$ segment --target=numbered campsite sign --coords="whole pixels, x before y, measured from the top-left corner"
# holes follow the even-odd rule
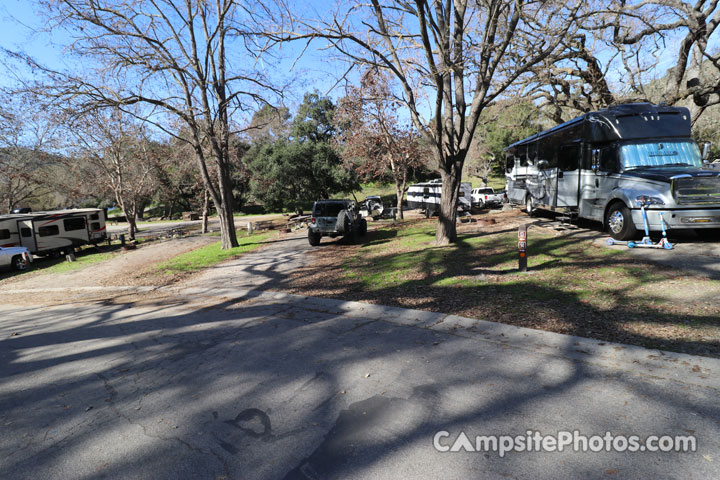
[[[527,272],[527,225],[520,225],[518,231],[518,262],[520,272]]]

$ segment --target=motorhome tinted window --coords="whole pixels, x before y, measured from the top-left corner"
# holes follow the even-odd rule
[[[23,238],[27,238],[32,237],[32,232],[30,228],[24,227],[20,229],[21,235]]]
[[[47,226],[42,226],[38,228],[38,233],[40,237],[52,236],[60,234],[59,233],[59,227],[56,225],[51,225]]]
[[[10,239],[10,231],[7,229],[0,229],[0,240]]]
[[[85,219],[81,217],[71,218],[63,220],[64,230],[67,231],[81,230],[85,229]]]
[[[622,168],[625,170],[636,168],[669,167],[702,167],[703,163],[699,149],[696,143],[691,141],[676,141],[666,142],[659,141],[624,145],[620,147],[620,157]]]
[[[99,220],[99,214],[97,213],[93,214],[92,214],[90,218],[92,220]]]
[[[600,149],[600,155],[599,159],[600,169],[604,171],[613,172],[617,172],[617,158],[615,149],[611,147]]]
[[[527,151],[528,159],[530,163],[534,163],[537,159],[538,153],[538,145],[537,141],[532,143],[527,146]]]
[[[556,145],[552,138],[548,139],[544,139],[540,144],[539,156],[539,160],[543,160],[549,163],[547,168],[556,168],[557,166],[556,149],[557,151]]]
[[[561,147],[558,153],[558,169],[565,171],[572,171],[577,169],[580,152],[580,145],[566,145]]]
[[[91,230],[96,231],[98,231],[100,228],[100,223],[96,222],[91,224]]]
[[[507,173],[511,173],[514,167],[514,157],[512,156],[508,156],[506,159],[506,171]]]

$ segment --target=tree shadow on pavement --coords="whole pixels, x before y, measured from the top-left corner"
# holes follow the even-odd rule
[[[703,419],[720,417],[720,409],[711,392],[667,388],[669,382],[625,372],[604,370],[572,356],[575,347],[571,339],[553,356],[522,351],[492,342],[308,307],[303,298],[285,297],[276,301],[251,297],[234,299],[199,310],[176,306],[95,305],[83,310],[71,307],[17,311],[16,316],[26,318],[26,327],[12,338],[4,327],[0,350],[5,367],[0,373],[1,413],[4,424],[2,473],[4,477],[145,478],[339,478],[377,476],[458,477],[517,475],[530,468],[539,477],[599,477],[605,469],[619,468],[627,478],[666,476],[670,472],[708,472],[690,455],[645,454],[645,459],[606,452],[595,454],[515,454],[502,458],[492,453],[437,453],[431,443],[437,431],[481,435],[581,429],[586,434],[602,434],[607,430],[645,435],[693,429],[714,449],[719,427]],[[36,328],[31,319],[52,315],[52,320]]]

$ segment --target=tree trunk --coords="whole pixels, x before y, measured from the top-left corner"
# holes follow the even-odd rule
[[[127,215],[126,213],[126,219],[128,223],[128,234],[129,240],[135,240],[135,235],[137,231],[136,219],[134,215]]]
[[[400,186],[396,184],[396,198],[397,218],[399,219],[404,219],[402,204],[403,197],[404,191]]]
[[[220,218],[221,232],[221,249],[237,248],[238,244],[233,215],[233,201],[232,190],[229,179],[229,173],[227,168],[218,168],[219,177],[220,205],[216,205],[216,209]]]
[[[117,191],[115,195],[117,204],[121,209],[126,220],[128,224],[128,234],[129,240],[134,240],[137,231],[136,216],[135,218],[136,212],[132,205],[128,204],[122,194]]]
[[[397,219],[404,219],[404,215],[403,208],[402,204],[407,182],[407,172],[404,172],[401,180],[396,177],[395,182],[396,189],[397,209]]]
[[[147,201],[143,200],[141,200],[138,205],[138,206],[136,210],[136,217],[138,221],[144,220],[144,211],[146,207],[147,203]]]
[[[206,188],[204,191],[204,202],[202,216],[202,224],[201,233],[204,234],[208,232],[208,226],[209,204],[209,193]]]
[[[198,138],[196,136],[193,147],[196,154],[196,158],[206,189],[209,193],[218,215],[220,222],[221,244],[221,249],[226,249],[233,248],[238,246],[237,237],[234,223],[232,199],[232,193],[229,169],[226,162],[221,158],[215,157],[215,169],[218,181],[216,185],[211,178],[207,166],[202,148]],[[222,155],[222,152],[215,152],[216,155]]]
[[[219,209],[216,205],[220,222],[221,232],[221,249],[227,249],[237,247],[238,245],[233,216],[231,209],[229,215],[226,209],[227,205],[222,205]]]
[[[457,237],[456,227],[457,211],[457,205],[461,180],[462,162],[453,162],[449,172],[441,170],[442,185],[441,190],[441,200],[439,216],[436,234],[436,245],[447,245],[456,241]]]

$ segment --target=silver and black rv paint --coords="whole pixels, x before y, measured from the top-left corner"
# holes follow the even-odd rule
[[[537,208],[565,212],[574,216],[603,222],[614,238],[621,240],[633,238],[643,226],[640,204],[646,205],[650,230],[661,230],[660,212],[664,212],[665,221],[670,229],[720,228],[720,171],[710,168],[691,134],[690,114],[687,108],[640,104],[625,104],[585,114],[570,121],[515,143],[506,148],[506,167],[507,195],[511,202],[523,205],[530,214]]]
[[[66,210],[20,214],[0,215],[0,247],[24,246],[34,255],[57,255],[71,250],[82,245],[100,242],[107,239],[105,210],[99,209],[90,209],[70,209]]]
[[[433,215],[438,213],[440,210],[442,183],[441,179],[436,179],[427,182],[410,185],[407,194],[407,204],[409,209],[420,209],[425,211],[428,218]],[[461,211],[470,211],[471,207],[471,184],[466,182],[461,182],[460,187],[457,209]]]

